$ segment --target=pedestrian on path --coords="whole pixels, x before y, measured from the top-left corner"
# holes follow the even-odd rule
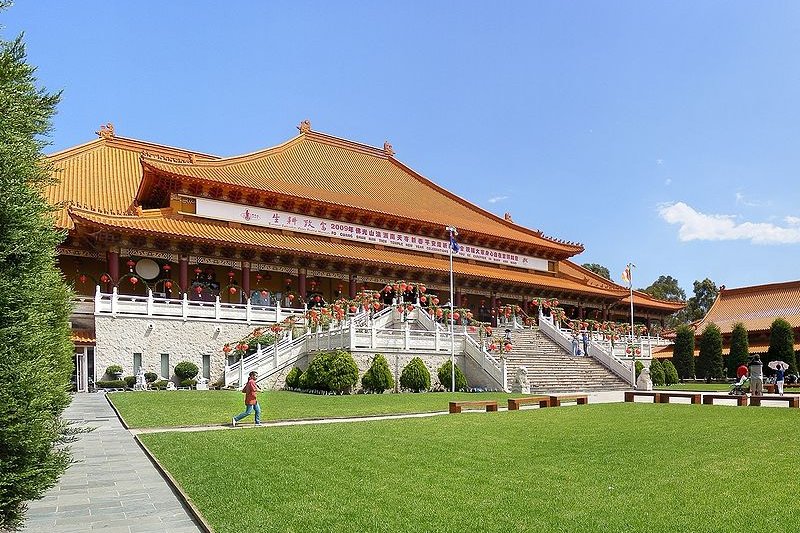
[[[257,398],[257,394],[260,390],[256,382],[257,373],[254,371],[250,371],[247,383],[242,390],[245,395],[245,411],[232,418],[232,426],[236,426],[237,422],[247,416],[252,412],[255,411],[255,425],[261,425],[261,410]]]
[[[763,395],[763,378],[762,367],[763,365],[758,354],[756,354],[750,361],[748,366],[750,378],[751,395],[759,396]]]
[[[780,396],[783,396],[784,392],[784,385],[785,371],[783,366],[779,366],[776,370],[776,385],[777,391]]]

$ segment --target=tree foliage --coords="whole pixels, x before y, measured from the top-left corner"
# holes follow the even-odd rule
[[[451,390],[452,384],[452,366],[451,361],[448,360],[439,367],[437,371],[437,375],[440,383],[446,390]],[[456,364],[455,369],[455,391],[463,391],[468,389],[468,383],[466,378],[460,368]]]
[[[708,323],[705,328],[700,338],[699,349],[699,356],[697,362],[696,374],[710,382],[711,379],[723,378],[722,337],[720,329],[715,323]]]
[[[678,285],[678,280],[668,275],[661,275],[658,279],[645,289],[641,289],[641,291],[661,300],[680,301],[686,301],[686,292]]]
[[[581,265],[582,267],[593,272],[598,275],[599,275],[609,280],[611,280],[610,272],[608,268],[602,265],[595,263],[586,263]]]
[[[17,528],[24,518],[24,502],[41,497],[45,490],[55,484],[70,462],[69,454],[60,444],[69,441],[76,431],[60,418],[70,399],[67,390],[72,369],[71,358],[73,350],[68,323],[70,312],[70,293],[56,265],[55,248],[65,237],[53,227],[53,209],[42,196],[43,188],[52,182],[52,168],[41,158],[52,115],[61,96],[37,88],[33,67],[26,63],[25,49],[21,37],[13,41],[0,41],[0,191],[0,282],[0,438],[0,530]],[[0,9],[8,3],[0,2]]]
[[[652,382],[656,386],[661,386],[665,385],[665,375],[664,368],[658,359],[653,358],[649,368]]]
[[[719,291],[714,282],[707,278],[702,281],[694,281],[693,286],[693,296],[688,300],[685,308],[672,315],[668,320],[668,326],[672,328],[676,327],[681,324],[687,324],[703,318],[711,307],[718,296]]]
[[[797,373],[797,362],[794,350],[794,336],[791,324],[782,318],[777,318],[772,322],[770,330],[770,341],[765,363],[778,360],[782,360],[790,365],[788,373]]]
[[[394,388],[394,379],[386,358],[381,354],[376,354],[373,359],[371,366],[362,377],[362,385],[365,391],[382,394],[385,390]]]
[[[694,377],[695,373],[694,348],[694,331],[690,326],[683,325],[678,327],[674,344],[673,361],[676,370],[680,379],[689,379]]]
[[[678,374],[676,368],[670,360],[664,360],[662,365],[664,370],[665,385],[670,385],[678,383]]]
[[[429,390],[431,385],[430,373],[422,360],[418,357],[414,357],[404,368],[400,377],[400,384],[402,388],[410,390],[414,392],[420,392]]]
[[[735,377],[737,368],[743,364],[747,364],[749,355],[748,337],[748,333],[745,327],[742,323],[736,323],[733,328],[732,333],[730,347],[730,353],[727,359],[727,367],[729,377]]]

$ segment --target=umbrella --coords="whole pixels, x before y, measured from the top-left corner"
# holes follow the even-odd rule
[[[772,361],[768,363],[769,367],[775,370],[785,370],[789,368],[788,364],[782,361],[778,360],[779,361]]]

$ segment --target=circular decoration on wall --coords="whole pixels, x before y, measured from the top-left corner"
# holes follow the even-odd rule
[[[138,275],[144,279],[149,280],[156,279],[160,272],[160,267],[153,259],[145,258],[140,260],[136,263],[135,270]]]

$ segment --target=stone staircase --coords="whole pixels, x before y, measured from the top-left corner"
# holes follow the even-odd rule
[[[507,382],[512,388],[517,371],[520,366],[526,366],[532,393],[621,390],[630,389],[629,385],[594,359],[582,356],[576,357],[567,352],[537,329],[516,329],[512,333],[513,349],[507,356]]]

